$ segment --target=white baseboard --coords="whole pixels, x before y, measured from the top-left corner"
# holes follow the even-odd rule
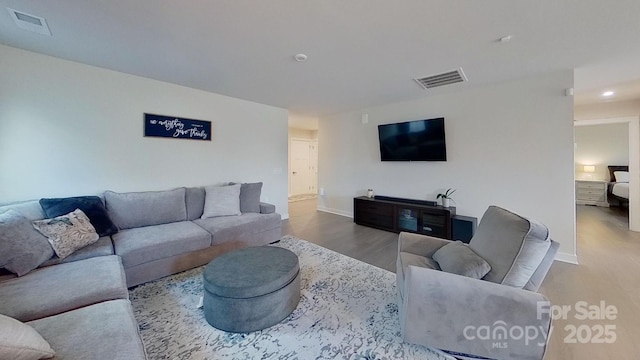
[[[322,206],[317,206],[317,210],[320,211],[334,214],[351,218],[353,218],[353,213],[341,210],[329,208]]]
[[[556,255],[555,260],[577,265],[579,264],[578,262],[577,255],[575,254],[571,254],[558,252]]]
[[[281,219],[284,220],[289,219],[290,215],[289,217],[289,213],[284,213],[286,214],[281,214]]]

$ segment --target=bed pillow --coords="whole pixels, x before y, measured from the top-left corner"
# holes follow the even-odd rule
[[[629,172],[625,171],[614,171],[614,176],[616,180],[616,182],[620,182],[627,183],[629,182]]]
[[[35,329],[30,326],[10,317],[0,314],[0,343],[0,359],[30,360],[49,359],[54,357],[55,353],[49,344]]]
[[[39,220],[33,222],[33,226],[44,235],[46,236],[57,256],[62,260],[77,250],[94,243],[100,238],[95,229],[88,218],[79,208],[71,213],[51,219]]]
[[[235,185],[221,186],[209,186],[205,187],[206,194],[203,215],[200,217],[203,219],[221,216],[228,216],[241,215],[240,206],[240,194],[241,184],[236,184]]]
[[[0,267],[5,269],[20,276],[24,275],[36,268],[53,256],[53,250],[46,238],[32,227],[31,221],[13,209],[0,214]]]
[[[67,214],[77,209],[81,209],[89,219],[99,236],[109,236],[118,232],[117,228],[110,218],[100,198],[96,196],[84,196],[82,197],[56,198],[44,198],[40,200],[40,204],[45,213],[47,218],[53,218]]]
[[[435,252],[432,257],[438,264],[443,271],[477,279],[484,277],[491,269],[490,265],[465,244],[460,241],[454,241],[442,247]]]

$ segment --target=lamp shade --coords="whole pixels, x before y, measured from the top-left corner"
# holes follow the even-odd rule
[[[593,165],[584,165],[583,167],[583,171],[586,172],[591,173],[595,172],[595,168],[597,168]]]

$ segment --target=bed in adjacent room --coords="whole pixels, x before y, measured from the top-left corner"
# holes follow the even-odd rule
[[[627,165],[611,165],[608,166],[610,177],[610,181],[608,187],[608,204],[621,206],[628,205],[629,201],[629,173]]]

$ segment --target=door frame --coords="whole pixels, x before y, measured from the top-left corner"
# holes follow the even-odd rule
[[[316,147],[318,146],[318,140],[316,139],[303,138],[295,137],[291,137],[289,140],[289,146],[288,173],[288,196],[292,196],[292,167],[291,169],[292,161],[292,155],[291,148],[292,150],[292,145],[291,145],[293,141],[298,141],[305,142],[311,144],[311,143],[315,143]],[[313,175],[316,176],[317,178],[317,175]]]
[[[584,126],[603,125],[624,123],[628,124],[629,148],[629,230],[633,231],[640,232],[640,141],[640,117],[621,117],[614,118],[587,120],[578,120],[574,121],[574,126]]]

